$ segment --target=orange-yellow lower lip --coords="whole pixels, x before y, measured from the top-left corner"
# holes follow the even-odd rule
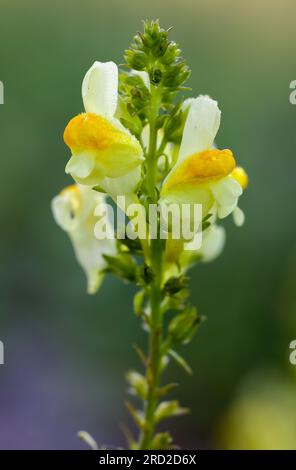
[[[188,157],[179,165],[177,165],[165,182],[162,193],[165,193],[175,186],[190,184],[201,184],[216,180],[229,175],[235,167],[236,163],[233,155],[231,151],[227,149],[223,150],[214,149],[210,149],[192,155]]]
[[[104,117],[91,113],[83,113],[73,118],[68,124],[64,133],[64,138],[65,142],[71,149],[72,155],[66,167],[66,172],[71,174],[76,182],[88,185],[97,185],[104,177],[116,178],[123,176],[141,164],[143,160],[143,151],[141,146],[137,139],[120,125],[119,121],[105,119]]]
[[[104,150],[114,144],[128,144],[130,140],[130,136],[126,133],[117,128],[105,118],[92,113],[82,113],[70,120],[64,131],[64,140],[67,145],[72,151],[74,153],[78,153],[79,151],[92,150]]]

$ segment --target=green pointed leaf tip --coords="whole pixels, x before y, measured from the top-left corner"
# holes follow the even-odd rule
[[[170,383],[166,385],[165,385],[157,390],[156,394],[158,397],[162,397],[166,395],[177,388],[178,386],[178,384],[176,383]]]
[[[142,430],[145,430],[145,421],[143,415],[143,413],[135,408],[131,403],[127,401],[126,404],[126,406],[132,417],[137,426]]]
[[[145,292],[144,290],[140,290],[135,294],[133,303],[134,305],[134,309],[136,316],[141,316],[143,313],[143,305],[145,298]]]
[[[170,417],[177,416],[189,413],[189,409],[185,408],[179,406],[179,402],[177,400],[173,400],[171,401],[165,401],[160,403],[157,408],[155,414],[155,421],[158,422]]]
[[[91,188],[93,189],[93,190],[100,193],[105,194],[106,194],[106,191],[98,185],[95,186]]]
[[[133,282],[137,282],[137,265],[133,258],[128,254],[119,254],[115,256],[107,255],[102,255],[107,263],[107,267],[105,269],[106,272],[110,272],[122,279],[128,281]]]
[[[202,222],[202,231],[206,230],[211,224],[209,221],[204,221],[206,222]]]
[[[172,349],[171,348],[168,352],[169,356],[174,359],[177,364],[182,368],[190,375],[194,374],[193,373],[191,368],[185,359],[175,351]]]
[[[140,360],[144,367],[147,367],[148,363],[148,359],[143,351],[137,344],[133,344],[133,348],[137,354]]]

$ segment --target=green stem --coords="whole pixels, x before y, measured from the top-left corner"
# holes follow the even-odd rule
[[[139,449],[149,449],[151,444],[155,428],[155,419],[154,419],[156,408],[158,404],[157,390],[159,386],[161,371],[162,349],[162,315],[160,306],[161,302],[162,265],[162,254],[161,247],[158,239],[151,241],[151,262],[152,268],[156,275],[152,285],[149,290],[150,310],[151,311],[150,322],[149,353],[149,363],[147,369],[148,395],[145,406],[145,428],[142,432]]]
[[[146,179],[148,195],[152,203],[157,203],[156,193],[155,189],[157,181],[157,135],[156,122],[159,106],[159,100],[157,92],[153,89],[151,92],[151,100],[150,115],[149,126],[150,130],[149,133],[149,144],[147,156],[147,174]]]
[[[149,344],[149,359],[147,369],[148,395],[145,404],[145,428],[140,435],[139,449],[149,449],[151,445],[155,429],[155,413],[158,403],[157,390],[159,386],[161,372],[162,352],[162,333],[163,327],[162,323],[161,300],[161,291],[163,272],[162,240],[159,237],[159,231],[156,239],[150,239],[149,261],[155,276],[148,290],[148,294],[150,306],[150,321]],[[147,190],[149,199],[153,204],[157,204],[157,193],[156,189],[157,177],[157,138],[156,119],[158,114],[159,106],[157,90],[153,91],[151,101],[150,130],[149,146],[147,158]]]

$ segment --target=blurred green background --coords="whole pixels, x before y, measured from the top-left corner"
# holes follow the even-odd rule
[[[223,255],[212,264],[198,266],[192,273],[192,301],[207,318],[195,339],[183,352],[195,372],[191,378],[172,364],[169,375],[180,383],[178,394],[183,405],[191,405],[191,415],[171,421],[170,426],[177,443],[186,448],[296,448],[296,367],[289,364],[289,344],[296,336],[296,248],[295,241],[296,107],[289,103],[289,83],[296,78],[295,53],[296,30],[294,23],[296,5],[293,0],[270,0],[239,2],[232,0],[182,0],[151,0],[145,3],[134,0],[36,1],[0,0],[0,77],[5,89],[5,104],[0,106],[1,209],[1,292],[0,339],[5,343],[5,365],[0,367],[0,448],[42,449],[85,448],[75,435],[78,430],[86,429],[102,444],[112,447],[126,445],[119,424],[130,420],[123,404],[126,397],[125,370],[139,365],[131,346],[136,341],[143,343],[146,339],[130,307],[134,289],[108,277],[96,297],[86,296],[84,274],[76,262],[68,238],[52,221],[50,199],[70,181],[63,171],[69,153],[62,140],[63,129],[70,118],[82,110],[80,87],[83,76],[94,60],[122,62],[122,56],[134,33],[141,28],[141,19],[159,18],[164,27],[174,26],[171,37],[179,42],[192,70],[190,82],[194,94],[208,94],[217,99],[222,110],[222,123],[217,141],[219,147],[230,147],[250,175],[250,185],[240,204],[247,216],[245,226],[238,230],[227,220],[227,243]]]

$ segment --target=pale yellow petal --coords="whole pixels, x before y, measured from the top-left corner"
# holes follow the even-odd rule
[[[68,124],[64,133],[64,139],[66,143],[72,151],[72,157],[65,170],[79,183],[93,186],[100,183],[104,178],[117,178],[125,175],[140,165],[143,160],[143,154],[141,146],[134,136],[133,136],[121,126],[116,126],[114,122],[92,113],[84,113],[73,118]]]

